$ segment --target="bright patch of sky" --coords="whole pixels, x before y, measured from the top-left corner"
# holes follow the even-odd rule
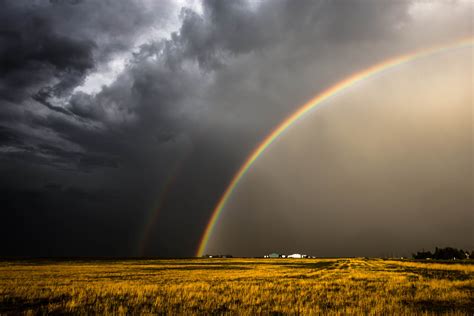
[[[447,14],[446,8],[448,7],[452,10],[472,10],[472,0],[441,1],[424,0],[416,0],[411,3],[408,13],[414,18],[422,19],[430,17],[434,15],[438,15],[442,16]]]
[[[179,30],[181,23],[180,25],[179,13],[184,8],[190,8],[201,15],[203,11],[201,0],[176,0],[173,12],[170,16],[168,21],[164,25],[161,22],[159,27],[151,27],[147,32],[143,32],[136,40],[131,51],[116,55],[104,65],[100,65],[98,69],[87,76],[83,84],[75,89],[74,92],[83,92],[89,94],[95,94],[101,91],[103,86],[107,86],[114,82],[118,76],[122,73],[134,52],[136,52],[142,44],[152,41],[163,39],[169,37],[171,33]],[[144,5],[153,0],[143,0]]]

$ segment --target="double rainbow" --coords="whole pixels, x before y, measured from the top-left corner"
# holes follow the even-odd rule
[[[325,101],[348,88],[377,74],[395,67],[421,58],[455,49],[472,47],[474,42],[474,38],[466,38],[452,44],[439,46],[392,58],[351,75],[330,87],[304,104],[296,111],[288,117],[273,130],[257,147],[246,160],[235,175],[217,204],[208,223],[200,242],[196,256],[202,256],[205,252],[214,228],[229,198],[238,184],[253,164],[262,154],[283,132],[309,112]]]

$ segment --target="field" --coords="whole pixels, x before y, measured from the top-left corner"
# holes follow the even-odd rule
[[[403,261],[374,259],[353,258],[347,259],[193,259],[171,260],[132,260],[114,261],[110,260],[58,261],[39,260],[33,261],[0,261],[0,314],[72,313],[129,314],[147,313],[190,314],[319,314],[434,314],[443,313],[463,315],[474,313],[474,265]]]

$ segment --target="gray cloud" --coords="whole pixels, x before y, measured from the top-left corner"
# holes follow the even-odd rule
[[[283,118],[316,93],[350,73],[391,56],[471,34],[469,15],[459,8],[471,4],[453,3],[420,17],[413,15],[412,1],[264,1],[260,2],[207,0],[202,2],[202,14],[190,8],[182,8],[177,30],[164,39],[149,38],[134,46],[146,32],[158,33],[173,20],[176,5],[163,1],[3,1],[0,16],[0,68],[4,75],[0,80],[0,149],[2,173],[13,175],[16,171],[24,181],[5,180],[2,186],[13,192],[31,192],[39,208],[52,210],[48,216],[59,220],[68,216],[57,201],[78,202],[93,224],[89,233],[101,239],[100,223],[106,218],[119,227],[103,245],[119,240],[126,247],[114,249],[114,254],[131,255],[145,223],[178,160],[182,161],[162,208],[146,251],[150,254],[167,255],[192,255],[213,207],[233,174],[250,150]],[[93,72],[101,70],[106,63],[125,52],[130,57],[121,73],[109,84],[94,94],[76,91]],[[55,183],[94,195],[98,202],[89,204],[82,198],[59,190],[57,195],[46,194],[44,185]],[[437,25],[444,31],[435,36],[425,37],[429,25]],[[8,232],[24,230],[20,221],[11,220]],[[12,200],[7,203],[12,210],[22,193],[12,193]],[[78,253],[88,253],[79,240],[74,240]],[[16,253],[29,253],[26,241]],[[58,232],[52,226],[45,243]],[[449,18],[436,14],[444,10],[451,13]],[[108,251],[101,245],[90,252]],[[113,194],[115,201],[100,198]],[[61,254],[59,247],[50,253]]]
[[[169,9],[167,3],[163,1],[157,11],[154,6],[147,8],[139,1],[12,1],[2,0],[2,7],[0,33],[0,69],[3,74],[1,89],[1,98],[18,103],[45,88],[57,97],[69,94],[71,90],[82,83],[85,76],[100,63],[106,61],[114,54],[131,48],[137,35],[154,24],[159,23],[160,15],[166,15]]]

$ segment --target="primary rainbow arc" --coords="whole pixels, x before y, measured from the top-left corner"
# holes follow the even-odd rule
[[[253,164],[266,149],[287,129],[306,114],[325,101],[346,89],[374,75],[397,66],[420,58],[454,49],[469,47],[473,47],[474,38],[467,38],[448,45],[439,46],[396,57],[374,65],[359,72],[353,74],[341,81],[333,85],[304,104],[296,111],[288,117],[273,130],[257,147],[244,162],[233,178],[217,204],[207,225],[195,256],[203,256],[206,250],[208,242],[212,234],[212,232],[227,202],[235,188],[243,177]]]

